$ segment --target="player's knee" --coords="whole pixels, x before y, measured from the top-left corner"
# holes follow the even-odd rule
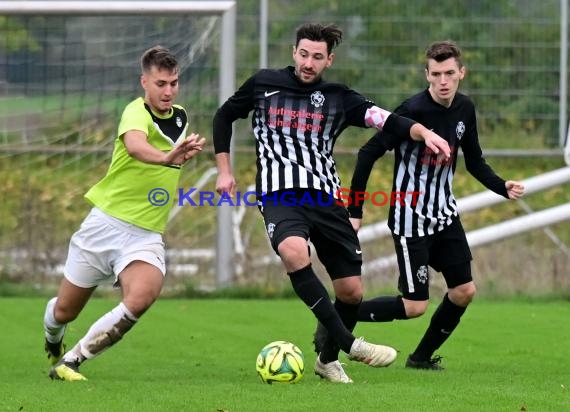
[[[72,322],[78,317],[79,311],[78,311],[70,306],[61,305],[57,303],[54,308],[54,317],[56,321],[62,324],[66,324]]]
[[[363,296],[363,290],[361,278],[360,276],[350,276],[348,277],[344,277],[333,280],[333,286],[334,292],[336,297],[343,302],[351,305],[355,305],[359,304],[362,300]]]
[[[475,296],[477,291],[474,282],[471,282],[461,285],[449,290],[448,294],[450,300],[454,303],[459,306],[466,307],[471,303]]]
[[[124,303],[131,313],[138,318],[144,314],[152,305],[158,297],[151,293],[143,295],[137,296],[132,296],[124,299]]]
[[[343,291],[339,291],[339,293],[335,293],[338,299],[347,304],[355,305],[361,303],[363,296],[362,289],[356,288],[351,288]]]
[[[427,310],[429,304],[429,300],[421,301],[414,301],[403,299],[406,314],[407,318],[415,318],[420,316],[424,314]]]
[[[306,242],[304,239],[296,237],[289,237],[280,242],[277,248],[279,255],[287,268],[302,268],[310,263],[310,259]]]

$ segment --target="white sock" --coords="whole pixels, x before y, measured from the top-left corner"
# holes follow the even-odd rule
[[[44,325],[45,337],[49,343],[56,343],[60,342],[63,338],[66,328],[66,324],[62,324],[56,321],[54,314],[54,309],[57,298],[56,296],[48,301],[45,312],[44,317]]]
[[[73,349],[64,355],[65,361],[77,362],[81,363],[84,359],[91,359],[103,352],[121,339],[134,325],[138,320],[127,308],[122,302],[118,306],[114,308],[99,319],[91,326],[87,333],[77,344]]]

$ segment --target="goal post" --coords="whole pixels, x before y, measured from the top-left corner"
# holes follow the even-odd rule
[[[563,147],[564,153],[564,159],[567,166],[570,166],[570,124],[569,124],[567,129],[568,131],[566,135],[566,138],[565,143]]]
[[[1,1],[0,6],[0,14],[7,15],[39,14],[46,15],[119,15],[150,14],[150,13],[167,14],[189,13],[194,14],[223,14],[230,13],[235,15],[235,9],[236,1],[162,1],[158,2],[142,1]]]
[[[61,16],[101,17],[110,18],[122,16],[146,18],[152,21],[162,16],[177,18],[181,16],[214,16],[220,19],[219,54],[217,88],[217,104],[224,102],[235,91],[235,46],[237,1],[161,1],[157,2],[145,1],[0,1],[0,30],[6,32],[10,24],[6,19],[14,16],[18,19],[36,17],[41,20]],[[230,206],[217,207],[216,262],[216,281],[218,285],[229,285],[233,279],[233,257],[234,251],[233,240],[228,229],[232,227],[232,212]],[[0,91],[15,90],[23,93],[38,87],[37,83],[54,71],[52,63],[44,63],[41,70],[31,73],[20,72],[17,67],[6,65],[0,68]],[[9,147],[13,154],[26,149],[28,134],[38,134],[36,129],[31,133],[22,129],[14,130],[14,116],[19,113],[8,112],[13,108],[7,97],[2,106],[4,114],[0,118],[2,139],[0,146]],[[71,58],[69,63],[63,62],[57,67],[61,72],[63,88],[67,91],[71,82],[79,83],[81,77],[88,78],[82,81],[97,83],[86,74],[85,68],[80,68],[75,65],[76,61]],[[144,51],[134,40],[140,33],[134,30],[131,38],[129,33],[125,34],[125,48],[131,48],[130,55]],[[0,59],[13,52],[7,32],[0,39]],[[7,74],[9,68],[13,76],[35,78],[35,85],[11,84]],[[27,35],[19,32],[12,41],[19,44],[26,42],[30,49],[39,48]],[[73,36],[67,35],[70,40],[69,49],[73,49],[73,59],[81,47]],[[113,70],[123,70],[126,64],[118,54]],[[45,113],[35,114],[36,118],[34,127],[39,127],[47,117]],[[59,53],[65,57],[67,45],[62,44],[57,50],[44,53]],[[156,39],[159,44],[161,37],[159,33],[145,33],[146,39]],[[182,38],[188,33],[182,24],[180,29],[172,35]],[[99,76],[103,79],[107,79],[114,74],[88,73],[92,76]],[[43,147],[49,150],[48,146],[52,144],[47,138],[35,144],[44,143]],[[87,152],[97,150],[96,144],[83,149]],[[27,123],[32,116],[25,112],[22,116]],[[65,147],[65,154],[78,149],[74,147]],[[10,244],[10,239],[0,240],[0,244]],[[47,84],[41,87],[47,90],[54,85]],[[59,28],[57,22],[52,25],[56,32]],[[112,27],[117,31],[120,21]],[[57,138],[57,142],[63,142],[66,138]],[[16,132],[23,137],[14,138]],[[87,96],[80,96],[78,99],[85,100]],[[8,156],[5,149],[2,156]],[[190,110],[200,103],[200,99]],[[145,19],[139,26],[144,26]],[[18,220],[13,215],[11,220]],[[98,72],[106,72],[103,68]],[[99,45],[93,44],[93,49]],[[15,32],[21,28],[17,26]],[[70,81],[71,73],[74,77]],[[105,96],[98,99],[105,100]],[[66,107],[60,111],[67,111]],[[93,57],[88,55],[85,59]],[[105,87],[104,81],[101,87]]]

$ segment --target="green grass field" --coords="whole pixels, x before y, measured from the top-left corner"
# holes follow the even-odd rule
[[[570,411],[570,363],[567,352],[570,339],[570,301],[474,301],[455,333],[440,351],[446,371],[442,373],[404,369],[406,355],[412,351],[429,320],[429,315],[413,320],[379,324],[359,324],[355,333],[376,342],[390,344],[401,352],[395,364],[383,370],[348,361],[345,369],[355,382],[351,385],[337,385],[322,381],[313,374],[314,353],[310,344],[315,320],[299,300],[159,300],[134,329],[114,348],[82,366],[87,382],[52,382],[47,376],[48,367],[43,350],[42,319],[46,298],[1,298],[0,303],[1,356],[0,381],[0,411],[228,411],[514,411]],[[276,339],[292,340],[305,352],[306,376],[297,384],[266,385],[261,382],[255,371],[255,359],[260,347]],[[73,344],[96,318],[117,304],[114,300],[97,298],[90,302],[82,314],[68,329],[66,343]]]

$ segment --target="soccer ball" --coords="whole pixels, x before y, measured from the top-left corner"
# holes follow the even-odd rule
[[[302,378],[304,371],[304,357],[302,351],[293,343],[285,341],[274,341],[263,347],[257,357],[256,365],[256,369],[263,382],[270,384],[275,382],[280,383],[293,383],[297,382]]]

